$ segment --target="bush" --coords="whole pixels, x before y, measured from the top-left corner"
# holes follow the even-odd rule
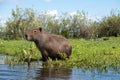
[[[120,35],[120,13],[116,14],[115,13],[111,13],[111,15],[107,17],[104,17],[101,21],[100,23],[99,21],[99,26],[97,32],[98,30],[98,33],[99,37],[103,37],[107,36],[105,37],[113,36],[118,37],[116,36]]]
[[[30,9],[29,8],[24,10],[20,8],[17,7],[16,10],[12,10],[12,14],[11,12],[12,17],[8,19],[8,21],[6,23],[6,29],[4,31],[6,32],[3,32],[7,38],[14,39],[20,39],[24,38],[24,33],[25,35],[26,30],[30,29],[32,27],[42,27],[47,31],[51,33],[62,35],[68,38],[83,38],[88,39],[100,37],[105,37],[114,36],[116,37],[120,35],[120,12],[115,13],[115,11],[113,12],[111,12],[110,16],[103,17],[102,20],[98,21],[92,21],[89,19],[87,19],[87,17],[86,13],[82,11],[83,12],[77,11],[75,15],[71,15],[68,13],[64,13],[60,16],[55,16],[57,15],[51,16],[46,14],[48,13],[44,12],[37,14],[34,10]]]

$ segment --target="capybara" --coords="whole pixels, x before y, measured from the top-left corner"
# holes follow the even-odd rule
[[[59,59],[63,59],[60,54],[66,54],[66,58],[69,58],[71,54],[72,50],[72,47],[68,40],[64,37],[60,35],[57,35],[49,33],[45,31],[40,27],[41,28],[36,28],[28,31],[25,35],[25,38],[29,41],[34,41],[34,43],[35,43],[37,47],[40,51],[42,55],[42,59],[40,60],[45,61],[47,61],[50,57],[52,60]]]

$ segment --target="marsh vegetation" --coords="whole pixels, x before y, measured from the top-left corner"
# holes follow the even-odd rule
[[[61,68],[74,68],[72,67],[80,68],[91,69],[96,68],[103,69],[112,68],[116,69],[120,68],[120,37],[110,37],[109,40],[105,41],[104,38],[102,38],[95,40],[76,39],[70,39],[71,44],[72,42],[73,49],[72,54],[70,58],[63,61],[59,60],[52,61],[50,58],[48,62],[43,63],[43,67],[46,68],[56,68],[54,67]],[[26,64],[29,58],[30,60],[31,61],[39,61],[41,58],[40,52],[38,50],[34,44],[35,43],[28,42],[24,40],[20,40],[16,41],[17,40],[12,41],[0,40],[0,53],[7,54],[5,55],[10,55],[12,56],[7,59],[6,60],[7,63],[12,65],[19,64]]]

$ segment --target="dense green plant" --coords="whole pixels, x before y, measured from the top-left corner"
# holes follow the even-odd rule
[[[115,14],[115,12],[111,12],[110,16],[104,17],[101,21],[100,23],[99,21],[99,26],[97,31],[99,36],[101,37],[105,36],[109,36],[107,37],[112,36],[118,37],[116,36],[120,35],[120,23],[119,25],[120,21],[120,15],[119,11],[118,14]]]
[[[116,36],[116,37],[120,35],[120,11],[111,11],[110,15],[108,16],[103,17],[101,20],[94,21],[90,19],[87,18],[88,14],[83,11],[75,11],[77,12],[73,15],[72,15],[69,13],[64,13],[59,16],[60,15],[56,15],[52,16],[47,14],[47,11],[38,13],[34,10],[29,8],[23,9],[22,9],[18,7],[17,6],[15,10],[12,10],[11,17],[7,20],[5,29],[3,33],[5,34],[6,38],[13,39],[20,39],[24,38],[24,35],[27,30],[31,28],[40,27],[42,27],[47,31],[51,33],[58,34],[62,35],[68,38],[83,38],[88,39],[102,37]]]
[[[95,68],[103,69],[110,68],[115,68],[115,69],[120,67],[120,44],[118,44],[120,41],[120,37],[112,37],[108,39],[110,40],[104,41],[103,38],[98,39],[94,40],[75,39],[71,39],[70,41],[72,44],[73,49],[72,50],[72,54],[70,58],[71,59],[62,60],[64,61],[58,60],[53,61],[50,59],[47,63],[43,63],[43,67],[56,67],[73,68],[73,67],[89,69],[88,68],[92,69]],[[32,44],[28,42],[22,40],[18,41],[7,41],[1,40],[0,47],[0,53],[8,53],[6,54],[11,55],[15,57],[11,57],[9,61],[13,61],[12,64],[17,63],[25,63],[28,58],[32,60],[33,59],[38,60],[42,57],[41,56],[38,50],[32,42]],[[9,44],[9,45],[6,44],[10,43]],[[63,57],[65,56],[63,55],[62,55]],[[32,50],[33,52],[30,51]]]
[[[16,10],[12,10],[11,16],[13,16],[7,20],[6,25],[6,33],[7,37],[9,37],[11,39],[19,39],[24,38],[24,37],[26,30],[32,27],[37,27],[41,25],[39,24],[41,24],[39,20],[38,21],[36,17],[35,19],[36,15],[34,11],[35,10],[29,9],[28,8],[24,10],[20,8],[16,7]]]
[[[6,38],[5,27],[0,26],[0,39],[5,39]]]
[[[40,53],[36,48],[34,44],[35,43],[28,42],[23,40],[15,41],[16,40],[10,41],[0,40],[0,54],[3,54],[11,56],[7,58],[9,59],[6,60],[6,63],[11,64],[23,64],[27,62],[28,64],[32,61],[37,60],[39,60],[41,56]]]
[[[76,14],[72,15],[71,15],[68,13],[63,13],[63,15],[61,16],[55,16],[57,15],[53,16],[47,15],[47,12],[35,13],[36,12],[32,9],[26,8],[28,9],[23,9],[16,7],[16,10],[12,10],[11,17],[7,20],[6,25],[6,34],[8,38],[13,39],[19,39],[24,38],[24,35],[26,31],[32,27],[43,27],[43,28],[51,33],[60,34],[66,37],[71,37],[75,38],[80,37],[80,32],[82,32],[82,28],[80,31],[80,27],[84,26],[88,24],[88,19],[86,18],[87,14],[84,12],[77,11]],[[87,34],[89,34],[88,32]]]

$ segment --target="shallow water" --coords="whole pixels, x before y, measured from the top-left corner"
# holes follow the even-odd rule
[[[120,71],[114,71],[114,70],[109,68],[108,71],[109,72],[102,72],[100,73],[95,70],[91,71],[90,70],[86,70],[85,72],[81,69],[72,68],[74,69],[58,68],[55,69],[51,68],[42,68],[42,62],[37,62],[33,64],[32,64],[29,69],[27,65],[20,65],[10,66],[6,64],[0,64],[0,80],[120,80],[120,73],[119,73]]]

